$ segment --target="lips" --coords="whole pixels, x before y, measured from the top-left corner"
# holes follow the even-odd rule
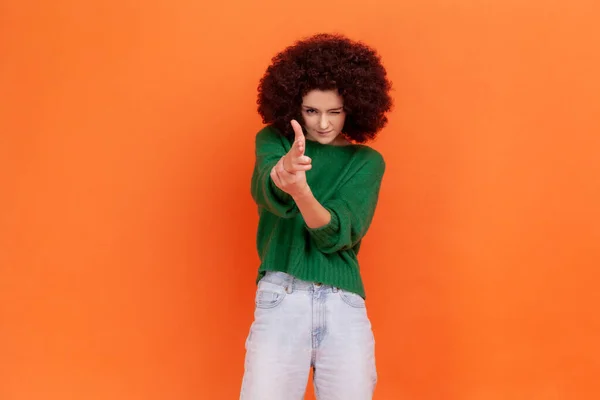
[[[321,135],[326,135],[332,132],[333,131],[320,132],[322,131],[317,131],[317,133],[319,133]]]

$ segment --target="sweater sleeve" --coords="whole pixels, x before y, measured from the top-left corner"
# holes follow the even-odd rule
[[[378,200],[382,180],[385,169],[385,161],[379,153],[374,152],[375,156],[368,160],[339,190],[336,195],[322,204],[331,214],[331,221],[326,225],[315,229],[307,228],[312,237],[314,242],[321,252],[328,254],[352,248],[364,237],[372,221]]]
[[[291,196],[280,189],[275,185],[270,176],[271,170],[277,163],[288,151],[284,143],[284,139],[270,128],[266,128],[257,134],[255,142],[255,163],[251,183],[251,193],[253,198],[257,205],[278,216],[284,218],[291,218],[299,212],[296,205]]]

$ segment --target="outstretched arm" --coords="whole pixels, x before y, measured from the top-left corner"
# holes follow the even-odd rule
[[[324,208],[314,196],[307,183],[305,171],[311,168],[311,159],[304,155],[305,145],[305,137],[299,124],[295,120],[291,122],[295,133],[295,140],[293,145],[287,155],[282,158],[272,170],[271,176],[277,187],[291,196],[303,217],[308,227],[317,228],[325,225],[329,223],[331,216],[328,210]]]
[[[290,192],[293,188],[302,189],[302,182],[297,182],[286,190],[282,190],[281,185],[277,185],[275,172],[278,168],[282,168],[303,174],[311,168],[311,160],[304,155],[304,136],[300,128],[301,138],[297,137],[290,149],[286,151],[285,141],[279,135],[267,130],[258,134],[256,138],[256,158],[251,185],[251,193],[256,203],[270,212],[282,218],[290,218],[298,214],[298,210]],[[307,183],[304,174],[304,183]]]

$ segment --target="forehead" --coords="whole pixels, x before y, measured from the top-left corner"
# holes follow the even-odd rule
[[[324,91],[320,90],[312,90],[303,97],[303,106],[313,107],[319,109],[334,109],[339,108],[343,106],[343,99],[336,90],[328,90]]]

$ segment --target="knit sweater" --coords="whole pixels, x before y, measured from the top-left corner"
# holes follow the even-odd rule
[[[277,187],[270,177],[271,168],[291,149],[292,141],[278,133],[275,127],[266,126],[256,135],[255,164],[251,182],[251,194],[258,206],[259,218],[256,243],[260,261],[257,282],[269,271],[283,271],[299,279],[329,285],[358,294],[366,298],[357,258],[362,240],[371,224],[377,203],[385,165],[384,159],[379,152],[365,145],[353,144],[345,146],[324,145],[314,141],[306,140],[305,154],[312,159],[312,169],[306,172],[307,182],[314,196],[331,214],[330,223],[314,230],[307,226],[292,197]]]

